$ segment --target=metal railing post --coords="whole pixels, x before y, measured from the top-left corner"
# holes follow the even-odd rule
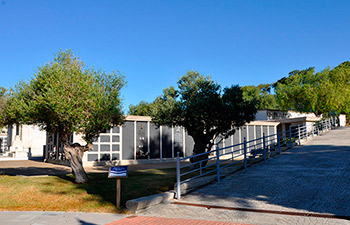
[[[306,141],[308,141],[308,132],[307,125],[305,125],[305,133],[306,137],[305,135]]]
[[[217,165],[217,180],[219,183],[220,179],[220,159],[219,148],[219,144],[217,144],[216,151]]]
[[[176,195],[177,199],[179,199],[181,198],[181,190],[180,186],[181,184],[180,169],[180,152],[177,152],[177,166],[176,170],[177,178],[177,188],[176,192],[177,196]]]
[[[247,169],[247,146],[246,139],[244,136],[244,168]]]
[[[278,150],[278,154],[281,154],[280,140],[280,134],[278,130],[277,132],[277,138]]]
[[[289,128],[289,137],[290,141],[289,139],[290,145],[290,149],[293,149],[292,137],[291,126]]]
[[[266,161],[266,146],[265,133],[263,133],[263,147],[264,161]]]
[[[298,137],[299,145],[301,145],[301,141],[300,132],[300,126],[298,124]]]

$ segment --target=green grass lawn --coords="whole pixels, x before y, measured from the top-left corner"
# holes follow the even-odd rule
[[[62,211],[99,212],[126,212],[124,207],[127,200],[163,192],[172,189],[176,181],[176,168],[169,169],[152,169],[127,172],[129,177],[121,180],[121,209],[115,208],[116,196],[116,179],[111,179],[107,178],[107,173],[92,173],[88,174],[89,182],[85,184],[75,184],[74,179],[71,175],[59,176],[32,177],[14,176],[0,175],[0,210],[19,210],[23,211],[27,210]]]

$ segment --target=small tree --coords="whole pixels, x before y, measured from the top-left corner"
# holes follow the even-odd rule
[[[73,174],[77,183],[82,183],[87,182],[87,177],[82,164],[82,159],[84,152],[92,148],[92,141],[103,131],[110,128],[113,125],[121,124],[123,120],[120,95],[120,91],[125,83],[124,77],[115,72],[107,73],[97,70],[85,68],[83,62],[76,58],[72,52],[69,50],[59,52],[55,57],[53,61],[39,68],[35,76],[29,83],[21,82],[11,91],[9,99],[5,107],[3,115],[5,124],[21,123],[24,124],[36,124],[42,129],[50,133],[58,133],[63,143],[65,155],[70,162]],[[82,134],[87,143],[86,147],[69,143],[69,135],[75,132]]]
[[[144,102],[146,101],[142,101],[138,104],[136,105],[132,105],[132,103],[129,107],[128,115],[148,116],[151,116],[152,112],[152,103]]]
[[[209,76],[204,76],[194,71],[190,71],[178,80],[178,88],[171,87],[164,90],[163,95],[157,98],[154,103],[153,122],[158,125],[179,126],[183,126],[187,131],[189,135],[193,137],[195,143],[194,145],[193,154],[199,154],[211,150],[214,144],[214,140],[219,137],[226,138],[234,133],[236,128],[254,119],[256,109],[253,102],[244,101],[242,95],[242,91],[240,87],[236,86],[232,86],[222,90],[220,85],[211,80]],[[193,158],[193,161],[201,160],[203,157]]]

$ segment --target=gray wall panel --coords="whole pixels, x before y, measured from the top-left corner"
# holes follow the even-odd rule
[[[150,127],[150,158],[160,158],[160,132],[159,128],[158,128],[153,124],[151,124]]]
[[[179,127],[174,127],[174,150],[175,152],[174,156],[177,155],[177,152],[181,152],[180,153],[181,158],[183,155],[183,128]]]
[[[233,136],[233,145],[235,145],[241,143],[241,139],[240,141],[239,136],[240,129],[237,129]],[[233,150],[238,150],[242,147],[239,146],[235,146]]]
[[[229,137],[224,140],[225,146],[226,147],[233,145],[231,139],[231,137]]]
[[[258,138],[262,137],[261,126],[255,126],[256,128],[256,137]],[[261,138],[260,140],[258,140],[256,141],[257,145],[258,148],[262,148],[263,146]]]
[[[122,158],[123,160],[127,160],[134,159],[134,122],[130,122],[128,121],[124,123],[122,127],[123,131],[122,140]]]
[[[254,132],[254,126],[248,126],[249,138],[249,140],[251,140],[255,139]]]
[[[148,127],[147,122],[142,122],[138,121],[136,125],[136,159],[148,159]]]
[[[277,134],[276,133],[274,128],[276,128],[274,126],[269,126],[268,130],[269,128],[269,135]],[[277,135],[269,137],[270,142],[269,143],[269,144],[276,143],[276,140],[273,139],[277,138]]]
[[[244,141],[244,139],[245,137],[248,142],[247,135],[247,126],[242,126],[241,129],[241,141],[243,144]]]
[[[162,158],[172,158],[172,129],[170,127],[162,126]]]
[[[192,137],[187,134],[189,133],[185,132],[185,156],[188,157],[186,156],[191,156],[193,153],[194,142]],[[175,157],[176,155],[176,149],[175,151]],[[180,156],[182,153],[182,151],[179,152],[181,153]]]
[[[263,126],[263,135],[264,133],[266,137],[268,134],[268,127],[267,126]]]

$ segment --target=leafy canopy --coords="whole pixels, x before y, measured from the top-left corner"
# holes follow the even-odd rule
[[[243,93],[243,99],[247,101],[251,101],[255,103],[257,109],[263,110],[264,109],[279,109],[279,106],[277,102],[277,97],[276,95],[271,93],[272,92],[272,88],[271,84],[261,84],[257,86],[253,85],[247,86],[242,87]]]
[[[99,133],[115,124],[120,124],[123,120],[121,105],[120,92],[125,83],[124,77],[117,72],[107,73],[103,71],[87,68],[85,67],[84,63],[75,56],[71,50],[66,51],[61,51],[56,54],[53,61],[39,68],[34,78],[27,83],[22,81],[10,92],[10,96],[4,110],[4,118],[2,122],[6,124],[20,123],[27,124],[37,124],[43,129],[51,133],[59,133],[61,137],[67,139],[69,134],[75,132],[83,134],[86,141],[91,142]]]
[[[135,105],[130,104],[128,114],[130,115],[147,116],[151,116],[152,114],[152,109],[153,105],[154,104],[150,103],[144,101],[141,101],[139,104]]]
[[[289,73],[289,77],[283,78],[276,82],[275,87],[279,105],[285,110],[294,110],[304,112],[312,112],[316,115],[326,114],[331,112],[334,110],[338,112],[350,113],[350,109],[349,105],[350,101],[350,62],[344,62],[333,69],[327,68],[322,71],[316,73],[313,67],[305,70],[296,70]]]
[[[7,89],[3,88],[5,87],[0,87],[0,129],[5,124],[1,123],[1,121],[3,121],[2,115],[3,115],[4,110],[7,100],[8,96]]]
[[[195,143],[195,147],[194,152],[198,151],[203,152],[211,147],[215,138],[219,137],[227,137],[235,132],[235,127],[241,126],[246,122],[253,120],[256,112],[255,106],[250,102],[243,100],[242,91],[240,87],[234,86],[222,89],[220,85],[212,80],[209,76],[204,76],[194,71],[190,71],[179,79],[177,88],[171,87],[164,89],[163,94],[154,101],[153,120],[157,125],[180,126],[185,127],[189,135],[193,136]],[[200,145],[201,149],[196,149],[196,145]]]

